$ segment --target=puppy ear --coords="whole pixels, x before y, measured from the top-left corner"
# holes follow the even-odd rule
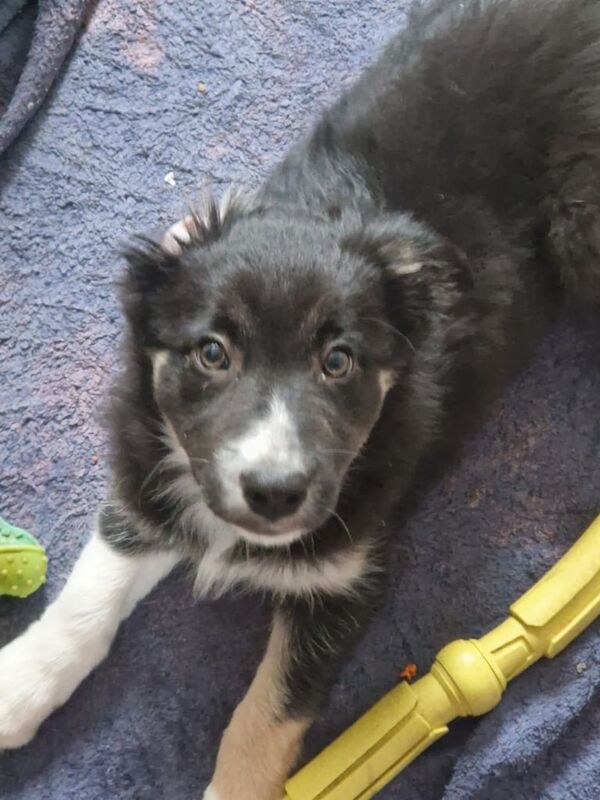
[[[162,244],[143,236],[136,236],[130,244],[121,251],[127,262],[127,268],[124,280],[121,283],[122,290],[134,293],[144,293],[163,287],[177,270],[179,263],[179,257]]]
[[[191,206],[188,214],[169,228],[163,238],[161,245],[163,249],[174,255],[181,255],[188,247],[204,245],[216,240],[229,228],[235,217],[254,210],[254,195],[242,187],[230,185],[218,202],[209,191],[203,192],[198,201]]]
[[[160,242],[139,236],[122,252],[129,265],[120,284],[121,301],[127,318],[133,328],[142,331],[148,338],[155,325],[157,312],[167,299],[171,289],[176,290],[177,280],[183,270],[196,270],[194,259],[185,257],[195,248],[201,248],[220,238],[238,216],[254,211],[251,194],[240,188],[232,187],[227,190],[218,202],[209,192],[204,192],[185,218],[170,227]]]
[[[155,303],[160,297],[174,282],[181,268],[180,258],[157,242],[139,235],[122,253],[127,262],[127,267],[118,285],[121,304],[126,317],[132,329],[144,338],[149,334]]]
[[[343,248],[358,252],[371,263],[383,270],[388,278],[393,279],[420,273],[426,266],[439,266],[448,259],[447,243],[427,227],[417,222],[407,215],[399,214],[383,214],[365,224],[360,230],[348,236],[342,244]]]
[[[363,224],[360,230],[346,237],[341,246],[361,256],[382,273],[385,283],[385,302],[394,325],[408,335],[416,345],[422,336],[428,336],[439,322],[441,329],[452,327],[442,322],[454,316],[465,294],[472,285],[472,277],[465,255],[450,242],[426,226],[403,214],[383,214]]]
[[[126,293],[147,293],[166,287],[181,266],[180,260],[187,249],[206,245],[220,237],[226,227],[231,223],[238,194],[236,190],[228,190],[219,203],[206,191],[194,206],[190,208],[189,214],[171,226],[159,242],[143,237],[136,237],[132,245],[126,248],[123,253],[128,263],[128,271],[123,285]]]

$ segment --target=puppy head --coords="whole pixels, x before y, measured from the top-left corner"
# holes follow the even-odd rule
[[[334,511],[348,468],[360,452],[378,418],[387,391],[400,379],[411,357],[410,328],[425,253],[431,260],[432,244],[423,230],[406,218],[379,219],[369,224],[278,208],[252,207],[236,201],[221,209],[211,202],[205,211],[170,233],[160,246],[149,242],[128,251],[129,269],[124,285],[124,306],[136,344],[147,353],[155,399],[173,437],[184,452],[208,507],[247,541],[270,546],[285,545],[320,526]]]

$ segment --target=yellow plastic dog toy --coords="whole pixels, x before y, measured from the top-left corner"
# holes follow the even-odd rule
[[[372,797],[428,747],[448,731],[447,725],[458,716],[475,716],[485,714],[499,703],[508,682],[542,657],[553,658],[597,618],[600,613],[600,516],[585,533],[544,577],[510,607],[509,618],[482,638],[455,641],[441,650],[428,674],[410,686],[403,681],[310,763],[287,782],[285,800],[367,800]]]

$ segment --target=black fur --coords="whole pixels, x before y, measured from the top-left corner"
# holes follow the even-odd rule
[[[115,495],[127,521],[127,536],[114,536],[119,526],[104,521],[106,536],[123,546],[177,546],[199,559],[207,546],[204,530],[190,523],[186,499],[160,490],[187,469],[161,460],[170,449],[159,437],[165,416],[171,421],[191,458],[208,464],[193,472],[218,517],[221,512],[211,459],[222,438],[240,433],[249,418],[260,416],[269,390],[278,386],[294,409],[307,447],[346,450],[351,455],[320,457],[316,493],[335,504],[336,516],[315,505],[305,518],[312,521],[303,538],[282,550],[240,543],[228,556],[230,563],[249,558],[256,565],[305,561],[318,571],[324,562],[360,546],[369,550],[365,573],[374,576],[386,546],[390,515],[421,466],[528,356],[560,302],[600,301],[600,4],[595,0],[467,0],[461,3],[441,3],[417,15],[363,78],[326,112],[306,140],[293,149],[249,202],[234,204],[222,220],[214,207],[179,258],[150,243],[130,252],[123,294],[129,327],[126,367],[113,407]],[[287,709],[291,713],[315,712],[361,627],[347,620],[367,621],[380,593],[379,582],[370,578],[311,603],[291,596],[278,599],[293,642],[287,673]],[[241,364],[234,378],[218,385],[190,369],[190,354],[204,335],[216,329],[230,339]],[[352,342],[360,367],[355,378],[332,389],[318,383],[308,362],[322,346],[319,336]],[[149,349],[168,349],[168,364],[154,392]],[[379,410],[377,376],[382,369],[394,372],[395,384]]]
[[[283,711],[293,717],[316,717],[322,710],[350,649],[360,640],[366,626],[373,618],[380,607],[382,595],[381,576],[368,582],[362,592],[350,597],[325,595],[314,602],[301,598],[290,598],[284,601],[279,610],[289,633],[289,647],[283,675],[284,696]]]

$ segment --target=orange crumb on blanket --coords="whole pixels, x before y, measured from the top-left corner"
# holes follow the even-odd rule
[[[412,663],[411,664],[407,664],[399,674],[399,677],[403,680],[410,682],[416,677],[417,673],[417,668],[416,664]]]

